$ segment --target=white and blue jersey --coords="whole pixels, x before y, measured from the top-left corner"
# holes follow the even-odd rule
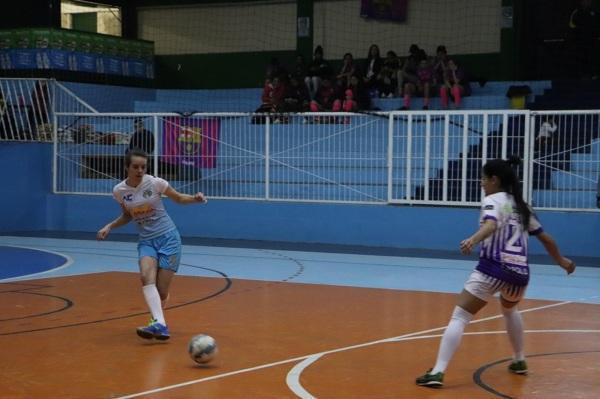
[[[520,216],[517,211],[516,204],[512,195],[505,192],[498,192],[484,198],[481,211],[480,225],[490,218],[496,222],[497,227],[493,234],[480,243],[480,259],[476,269],[487,275],[508,283],[518,286],[524,286],[528,284],[529,278],[528,253],[528,237],[543,232],[542,227],[536,217],[532,214],[530,218],[528,231],[524,231]]]
[[[155,238],[175,229],[176,227],[164,208],[162,200],[162,195],[170,185],[166,180],[145,174],[140,184],[136,187],[132,187],[126,184],[126,179],[115,186],[113,190],[113,195],[117,202],[121,204],[130,215],[137,225],[139,233],[140,240],[146,240]]]

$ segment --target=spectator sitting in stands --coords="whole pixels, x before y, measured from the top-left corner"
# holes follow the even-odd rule
[[[357,110],[371,110],[371,99],[367,90],[361,78],[356,74],[351,76],[349,88],[353,91],[353,98],[357,105]]]
[[[154,154],[154,135],[148,130],[144,126],[144,122],[143,118],[136,118],[134,121],[134,132],[131,137],[129,144],[128,149],[126,153],[132,150],[136,149],[141,150],[145,152],[151,156]]]
[[[387,53],[380,73],[378,79],[380,82],[380,96],[390,98],[394,97],[398,89],[398,75],[400,68],[400,61],[395,52],[390,50]]]
[[[444,84],[441,86],[440,91],[441,103],[444,108],[448,108],[449,93],[451,93],[456,107],[460,107],[462,97],[470,95],[471,91],[470,85],[466,77],[464,70],[451,59],[448,62],[448,68],[444,75]]]
[[[280,112],[280,107],[282,104],[286,89],[284,84],[281,81],[281,77],[276,77],[271,81],[266,79],[261,99],[263,104],[254,112],[261,113],[267,113]]]
[[[312,63],[309,65],[305,82],[311,99],[314,100],[320,87],[322,80],[331,78],[332,70],[328,62],[324,58],[323,48],[319,45],[314,49],[314,57]]]
[[[433,70],[427,59],[422,59],[417,69],[417,81],[415,82],[409,81],[404,84],[404,106],[400,109],[406,110],[410,108],[410,103],[412,95],[416,92],[418,94],[424,97],[424,104],[422,108],[425,110],[429,110],[430,93],[433,82]]]
[[[312,112],[331,111],[333,108],[333,104],[335,100],[336,94],[335,88],[334,88],[330,79],[326,78],[322,80],[319,90],[316,95],[314,100],[310,102],[310,109]]]
[[[409,49],[409,54],[404,63],[401,73],[402,80],[401,84],[404,96],[404,106],[400,109],[408,109],[410,106],[410,97],[412,94],[407,92],[408,84],[413,88],[413,92],[419,82],[418,71],[421,61],[427,58],[426,53],[415,44],[412,44]]]
[[[445,45],[439,45],[436,50],[436,56],[434,59],[433,64],[434,80],[434,84],[439,85],[443,84],[444,80],[444,76],[448,68],[448,63],[449,59]]]
[[[350,53],[346,53],[343,58],[343,63],[340,71],[336,77],[337,81],[337,84],[341,87],[345,88],[349,86],[350,77],[354,74],[356,69],[353,60],[353,55]]]
[[[290,80],[290,84],[287,89],[284,95],[282,106],[281,105],[282,112],[305,112],[309,110],[309,96],[305,85],[300,83],[301,82],[298,77],[292,76]]]
[[[303,55],[299,54],[296,56],[296,60],[291,72],[290,77],[293,77],[302,82],[303,82],[307,74],[307,69],[305,61]]]
[[[336,112],[344,111],[345,112],[354,112],[358,110],[357,104],[354,100],[354,95],[352,89],[346,89],[344,93],[344,100],[336,99],[333,104],[333,111]]]
[[[372,44],[369,49],[368,56],[364,66],[363,76],[364,82],[367,89],[371,97],[377,97],[378,95],[380,82],[378,78],[383,65],[383,61],[380,56],[380,52],[379,48],[376,44]]]

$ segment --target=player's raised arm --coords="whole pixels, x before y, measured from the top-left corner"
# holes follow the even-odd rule
[[[169,186],[165,191],[164,194],[172,200],[177,203],[182,204],[187,204],[200,202],[201,203],[205,203],[208,201],[204,194],[200,192],[196,193],[197,194],[192,195],[181,193]]]

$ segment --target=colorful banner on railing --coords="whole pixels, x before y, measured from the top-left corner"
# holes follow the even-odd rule
[[[153,43],[139,40],[130,40],[104,35],[53,29],[20,29],[16,30],[0,30],[0,69],[9,70],[63,70],[116,75],[150,79],[154,78],[154,52]]]
[[[397,22],[405,22],[407,15],[408,0],[361,0],[361,17],[375,19],[396,21]]]
[[[164,162],[176,165],[190,166],[200,168],[215,168],[216,166],[218,147],[220,128],[220,120],[215,118],[199,118],[165,117],[163,124],[163,146],[162,153]]]

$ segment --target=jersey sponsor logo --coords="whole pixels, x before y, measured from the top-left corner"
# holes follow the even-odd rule
[[[133,217],[137,219],[149,216],[153,214],[154,210],[151,206],[150,204],[144,204],[133,208],[130,212]]]
[[[148,189],[143,192],[143,196],[144,198],[148,198],[152,196],[153,193],[152,190]]]
[[[128,194],[124,196],[123,195],[123,200],[126,201],[132,201],[132,194]]]
[[[513,265],[514,265],[515,268],[522,269],[527,266],[527,257],[522,255],[512,254],[511,254],[503,252],[501,254],[501,259],[503,263],[507,263]],[[509,268],[511,267],[507,265],[508,269]],[[526,274],[528,273],[523,273]]]
[[[490,204],[491,205],[486,205],[484,206],[484,210],[493,210],[494,208],[494,206]]]

